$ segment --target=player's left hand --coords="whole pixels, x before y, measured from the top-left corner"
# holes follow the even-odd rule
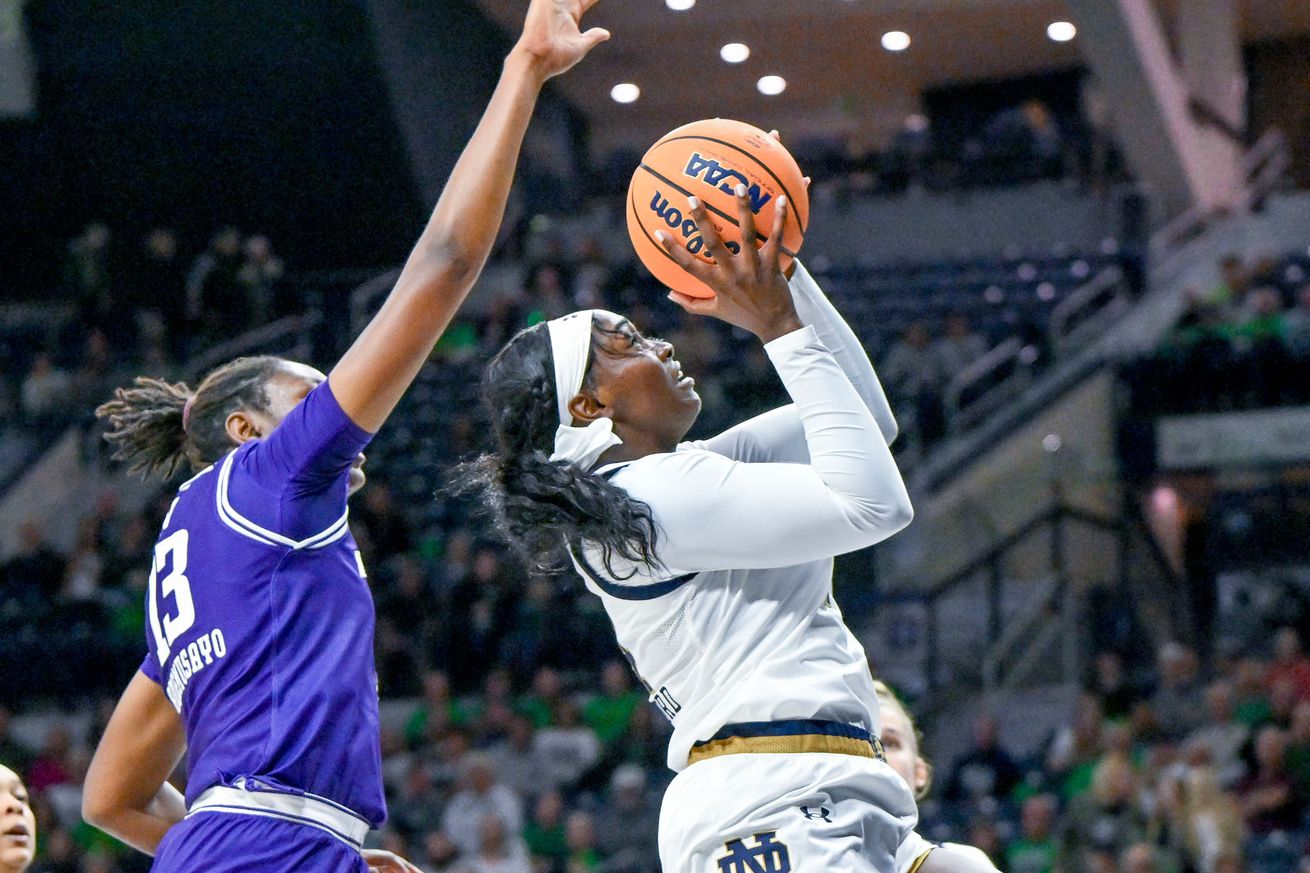
[[[420,869],[406,860],[388,851],[364,849],[360,852],[368,866],[369,873],[424,873]]]
[[[522,33],[515,48],[529,59],[542,80],[561,74],[576,64],[598,44],[610,39],[610,33],[603,28],[595,27],[583,32],[580,25],[583,16],[599,0],[531,0]]]

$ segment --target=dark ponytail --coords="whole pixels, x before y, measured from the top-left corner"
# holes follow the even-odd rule
[[[274,356],[240,357],[211,371],[194,392],[184,383],[171,383],[151,377],[136,377],[133,387],[115,389],[114,398],[95,409],[96,416],[109,421],[105,439],[114,446],[114,458],[128,463],[130,471],[170,478],[187,462],[194,472],[216,461],[234,447],[226,431],[226,420],[231,413],[242,409],[265,412],[268,408],[267,380],[277,373],[284,361]]]
[[[558,423],[554,368],[548,329],[540,323],[517,334],[488,365],[482,382],[483,400],[491,421],[497,449],[457,468],[455,476],[457,490],[479,493],[492,512],[499,532],[533,569],[555,571],[567,564],[567,550],[585,541],[601,548],[605,569],[612,577],[619,578],[613,567],[614,556],[653,568],[660,566],[655,554],[658,532],[649,506],[630,497],[625,490],[568,462],[549,460]]]

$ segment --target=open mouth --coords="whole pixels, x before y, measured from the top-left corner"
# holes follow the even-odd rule
[[[678,361],[672,361],[672,368],[676,371],[674,377],[676,384],[680,387],[687,387],[694,386],[695,380],[691,377],[684,374]]]
[[[0,834],[1,837],[8,841],[16,842],[19,846],[24,846],[30,843],[31,836],[26,826],[20,823],[9,828]]]

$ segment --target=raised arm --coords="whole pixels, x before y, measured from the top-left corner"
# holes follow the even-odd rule
[[[156,682],[138,671],[118,703],[88,769],[83,790],[83,815],[87,822],[147,854],[154,855],[166,831],[184,817],[186,810],[182,794],[166,781],[182,757],[186,747],[185,730],[180,717]]]
[[[394,409],[482,270],[501,223],[522,141],[544,81],[569,69],[610,34],[601,28],[580,31],[580,19],[597,0],[531,0],[521,37],[504,62],[502,75],[481,121],[459,159],[431,217],[383,306],[328,376],[332,391],[349,418],[365,431],[376,431]]]

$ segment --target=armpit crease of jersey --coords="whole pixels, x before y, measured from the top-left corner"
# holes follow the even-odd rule
[[[220,519],[225,525],[246,537],[274,547],[285,547],[295,550],[322,548],[336,542],[348,532],[348,509],[326,529],[306,539],[296,541],[261,526],[240,514],[231,504],[228,495],[228,488],[232,467],[238,451],[230,452],[220,468],[218,485],[215,490],[217,512]]]

